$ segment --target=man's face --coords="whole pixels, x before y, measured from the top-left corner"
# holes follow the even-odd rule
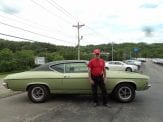
[[[95,54],[95,58],[100,58],[100,54]]]

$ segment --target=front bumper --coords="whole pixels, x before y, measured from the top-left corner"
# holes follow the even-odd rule
[[[6,89],[10,89],[8,87],[8,84],[4,82],[2,84]]]
[[[151,84],[148,84],[145,88],[145,89],[149,89],[151,86]]]

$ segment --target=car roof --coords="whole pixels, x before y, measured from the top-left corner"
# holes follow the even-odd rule
[[[51,71],[51,69],[49,69],[49,66],[54,65],[66,63],[84,63],[82,62],[86,63],[89,61],[86,60],[59,60],[61,61],[57,61],[49,62],[45,64],[39,66],[31,70],[34,71]]]
[[[117,62],[124,63],[122,61],[108,61],[111,62]]]

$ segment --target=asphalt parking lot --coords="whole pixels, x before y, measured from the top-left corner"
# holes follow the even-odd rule
[[[35,104],[29,101],[25,93],[3,98],[0,99],[0,122],[56,122],[85,122],[93,122],[91,121],[97,122],[101,121],[102,122],[155,122],[163,122],[163,106],[162,108],[163,100],[162,94],[163,92],[163,76],[162,74],[163,70],[163,66],[155,64],[150,61],[144,63],[141,69],[143,74],[150,75],[152,87],[146,91],[141,91],[137,92],[135,100],[131,103],[124,104],[122,103],[118,103],[109,97],[108,100],[112,108],[102,107],[104,106],[94,107],[92,105],[91,96],[71,96],[61,95],[53,96],[50,100],[45,103],[39,104]]]

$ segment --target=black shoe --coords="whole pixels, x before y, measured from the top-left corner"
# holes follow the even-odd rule
[[[103,106],[110,108],[112,107],[108,104],[103,104]]]
[[[96,102],[92,105],[95,107],[99,106],[99,103],[96,103]]]

